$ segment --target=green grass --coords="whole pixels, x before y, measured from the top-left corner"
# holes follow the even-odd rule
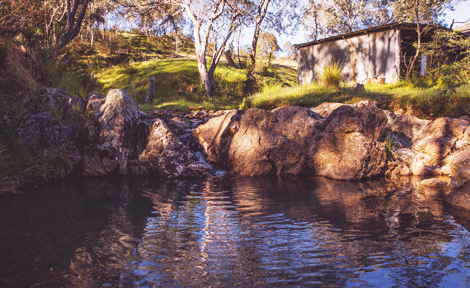
[[[406,112],[409,112],[418,117],[427,119],[444,116],[453,117],[458,117],[470,115],[470,85],[466,84],[453,88],[448,88],[430,85],[426,85],[417,80],[413,81],[402,81],[395,84],[366,84],[363,91],[351,89],[344,85],[338,90],[331,88],[327,88],[318,83],[313,83],[309,85],[292,87],[276,87],[254,95],[245,99],[239,109],[255,108],[274,109],[272,108],[287,106],[296,106],[313,107],[325,102],[356,103],[362,100],[367,99],[377,101],[380,107],[391,111],[402,109]]]
[[[189,106],[203,105],[208,110],[213,110],[237,108],[244,99],[243,91],[246,79],[246,71],[242,69],[237,69],[220,62],[214,74],[217,87],[217,95],[211,99],[207,95],[200,81],[196,59],[168,59],[166,60],[154,60],[128,64],[124,64],[103,68],[95,74],[102,93],[106,93],[111,89],[124,89],[139,103],[142,110],[148,112],[157,109],[167,109],[187,111]],[[269,87],[278,87],[295,85],[297,75],[295,69],[279,65],[264,68],[264,74],[258,76],[257,80],[264,91]],[[155,75],[154,101],[150,103],[143,103],[148,91],[148,82],[151,75]]]

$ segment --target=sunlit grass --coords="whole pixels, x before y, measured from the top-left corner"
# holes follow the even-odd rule
[[[141,105],[141,109],[148,111],[159,109],[168,109],[186,111],[188,106],[202,105],[208,110],[213,110],[237,108],[243,100],[243,93],[247,75],[245,70],[232,67],[223,62],[218,65],[214,75],[217,88],[217,95],[212,98],[208,97],[201,83],[196,60],[192,59],[168,59],[164,60],[155,60],[136,63],[118,65],[102,69],[95,74],[98,82],[101,87],[101,92],[106,94],[111,89],[124,89]],[[270,68],[270,72],[258,77],[259,84],[265,87],[278,87],[295,85],[296,77],[296,70],[288,67],[275,66]],[[148,92],[148,82],[151,75],[155,75],[154,102],[144,104],[144,100]]]
[[[418,86],[410,81],[404,81],[394,84],[365,84],[365,90],[356,90],[349,88],[345,85],[341,86],[339,90],[332,88],[328,88],[318,83],[314,83],[304,86],[286,87],[282,88],[276,87],[267,87],[261,92],[245,99],[239,109],[256,108],[260,108],[269,109],[286,106],[294,106],[313,107],[325,102],[356,103],[365,99],[377,101],[382,109],[395,110],[403,109],[406,112],[422,118],[432,118],[442,116],[455,117],[459,117],[470,114],[469,102],[470,100],[470,85],[466,84],[455,88],[446,88]]]

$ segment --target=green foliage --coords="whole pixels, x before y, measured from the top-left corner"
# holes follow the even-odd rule
[[[339,89],[339,86],[341,82],[343,76],[342,72],[343,68],[343,66],[339,61],[335,61],[333,60],[328,63],[323,69],[320,74],[320,78],[324,86],[330,88]]]
[[[258,45],[257,49],[260,53],[259,52],[260,56],[268,60],[268,67],[270,64],[272,59],[274,59],[274,53],[280,50],[281,50],[280,47],[277,42],[275,35],[269,32],[265,32],[267,33],[261,33],[259,37]]]
[[[387,132],[387,133],[385,141],[386,148],[388,153],[393,153],[396,148],[398,144],[396,143],[399,143],[395,135],[392,133],[388,131]]]
[[[427,70],[428,77],[440,87],[445,88],[457,86],[464,83],[469,83],[470,79],[470,39],[461,34],[457,31],[450,31],[441,29],[436,31],[431,42],[423,45],[423,53],[428,56],[429,69]]]
[[[55,57],[49,50],[43,49],[38,49],[36,53],[38,60],[38,64],[33,74],[36,81],[48,87],[58,88],[67,92],[71,95],[83,97],[96,88],[96,80],[91,77],[91,73],[89,69],[82,67],[74,67],[68,64],[64,57]]]

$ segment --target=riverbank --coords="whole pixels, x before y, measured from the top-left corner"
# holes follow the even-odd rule
[[[447,199],[451,204],[465,208],[466,190],[470,158],[470,130],[468,117],[425,120],[406,114],[393,113],[379,108],[376,102],[364,101],[355,104],[327,103],[311,108],[290,106],[272,110],[254,109],[240,110],[206,111],[199,108],[190,113],[181,113],[168,111],[156,111],[150,115],[140,111],[137,104],[127,92],[122,90],[110,90],[106,96],[96,93],[89,94],[84,101],[77,97],[72,98],[59,89],[45,89],[35,98],[23,99],[25,111],[16,121],[10,114],[3,115],[1,124],[5,126],[14,123],[18,143],[28,144],[36,159],[47,159],[56,163],[55,169],[44,174],[42,182],[73,177],[121,176],[158,176],[168,178],[205,178],[215,174],[217,169],[249,176],[284,175],[304,175],[321,176],[341,180],[354,181],[384,177],[391,180],[412,175],[427,176],[451,176],[449,181],[435,181],[428,185],[447,186],[454,192]]]
[[[151,178],[85,179],[63,182],[33,189],[30,193],[0,202],[0,287],[89,287],[202,286],[278,286],[282,284],[298,286],[355,286],[362,282],[377,287],[387,279],[389,286],[432,286],[438,282],[452,287],[468,284],[470,212],[454,209],[440,200],[444,189],[423,187],[417,177],[407,177],[395,182],[380,180],[352,182],[315,177],[285,176],[250,177],[235,175],[226,175],[206,179],[168,180]]]

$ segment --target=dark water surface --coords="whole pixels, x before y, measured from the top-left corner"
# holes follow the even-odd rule
[[[470,214],[442,204],[441,199],[443,191],[418,187],[419,179],[412,178],[399,183],[376,181],[353,183],[316,178],[251,178],[235,176],[222,176],[202,181],[167,182],[149,179],[85,180],[39,188],[26,195],[0,201],[0,287],[119,287],[204,286],[220,287],[245,286],[278,287],[282,286],[375,287],[470,287]]]

